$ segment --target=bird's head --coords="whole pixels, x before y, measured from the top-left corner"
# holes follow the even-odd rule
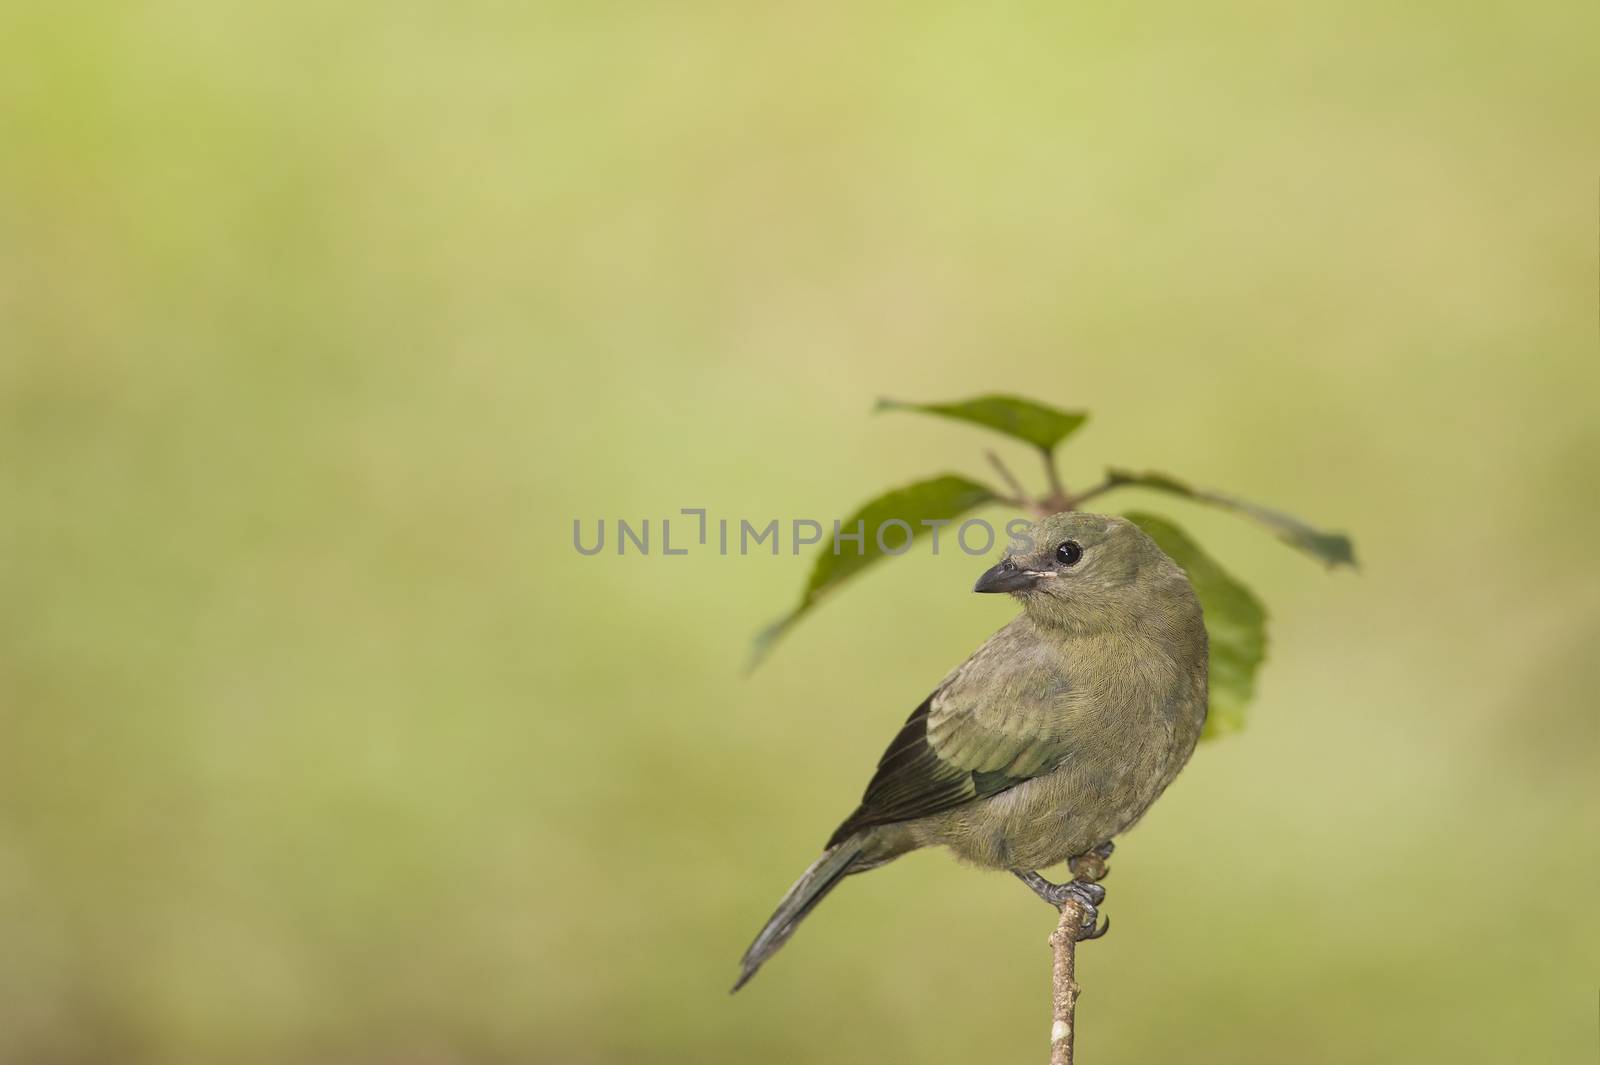
[[[1131,615],[1154,605],[1150,600],[1171,594],[1193,599],[1186,576],[1139,527],[1124,518],[1080,512],[1064,512],[1037,521],[1014,540],[1007,555],[978,579],[973,591],[991,593],[1003,592],[1015,595],[1034,618],[1073,628],[1094,628],[1121,623]]]

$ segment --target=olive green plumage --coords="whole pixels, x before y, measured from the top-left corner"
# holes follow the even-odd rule
[[[884,753],[860,805],[835,832],[823,854],[794,885],[744,956],[738,988],[785,942],[797,924],[843,876],[874,868],[918,847],[946,846],[964,861],[995,869],[1036,870],[1082,854],[1133,826],[1186,763],[1201,733],[1207,706],[1207,641],[1200,605],[1186,575],[1148,536],[1124,518],[1065,512],[1035,523],[1006,559],[983,575],[975,590],[1011,592],[1025,609],[949,675],[915,711]]]

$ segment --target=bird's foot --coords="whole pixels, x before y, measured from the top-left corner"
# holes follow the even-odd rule
[[[1111,841],[1106,841],[1082,854],[1070,859],[1068,864],[1076,880],[1097,883],[1104,880],[1109,874],[1110,870],[1107,862],[1115,848]]]
[[[1084,913],[1076,939],[1083,941],[1100,938],[1109,930],[1109,916],[1103,924],[1099,923],[1098,906],[1105,900],[1106,890],[1097,883],[1075,880],[1062,884],[1056,884],[1046,880],[1036,872],[1028,870],[1013,870],[1014,874],[1027,885],[1042,899],[1060,910],[1070,903],[1074,904]]]

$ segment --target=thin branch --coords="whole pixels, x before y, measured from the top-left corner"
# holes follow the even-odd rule
[[[1042,503],[1052,513],[1072,509],[1075,503],[1062,482],[1057,468],[1054,452],[1049,449],[1041,449],[1042,456],[1047,476],[1050,494]]]
[[[1048,941],[1052,949],[1052,1016],[1050,1065],[1073,1065],[1075,1010],[1080,988],[1075,979],[1075,946],[1087,915],[1076,902],[1069,899],[1061,908],[1058,924]]]
[[[1086,923],[1090,915],[1078,902],[1069,897],[1061,904],[1058,924],[1048,941],[1052,949],[1052,1020],[1050,1065],[1072,1065],[1074,1049],[1075,1009],[1080,988],[1075,979],[1075,946],[1079,939],[1104,934],[1104,927],[1097,932]],[[1108,841],[1070,860],[1069,864],[1074,880],[1097,884],[1109,874],[1107,862],[1115,847]]]
[[[1042,502],[1031,497],[1015,476],[994,451],[988,449],[985,453],[987,459],[1005,483],[1012,496],[1001,501],[1027,511],[1038,517],[1046,516],[1050,512]]]
[[[1071,504],[1074,509],[1080,509],[1082,504],[1118,486],[1119,482],[1108,479],[1072,499]]]
[[[985,455],[988,461],[1006,484],[1016,500],[1026,500],[1030,497],[1020,482],[993,450],[986,450]]]

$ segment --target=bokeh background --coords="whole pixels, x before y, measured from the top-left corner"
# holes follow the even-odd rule
[[[1083,1062],[1594,1061],[1600,968],[1600,730],[1597,726],[1596,91],[1594,4],[912,5],[19,2],[0,12],[0,1063],[188,1063],[1032,1062],[1046,1054],[1048,912],[1014,882],[923,853],[845,885],[745,993],[725,994],[745,943],[857,795],[883,743],[924,692],[1013,609],[966,593],[983,560],[921,550],[867,575],[807,619],[753,677],[740,674],[751,635],[794,601],[806,559],[577,556],[572,520],[661,518],[693,505],[732,518],[840,517],[880,489],[945,469],[985,477],[982,448],[996,446],[1036,485],[1027,454],[973,428],[868,410],[879,394],[930,401],[1010,390],[1094,415],[1063,453],[1068,484],[1086,486],[1107,463],[1164,469],[1353,533],[1363,570],[1328,574],[1236,519],[1134,492],[1104,499],[1176,518],[1269,603],[1272,645],[1248,731],[1208,745],[1115,859],[1112,935],[1081,952]]]

